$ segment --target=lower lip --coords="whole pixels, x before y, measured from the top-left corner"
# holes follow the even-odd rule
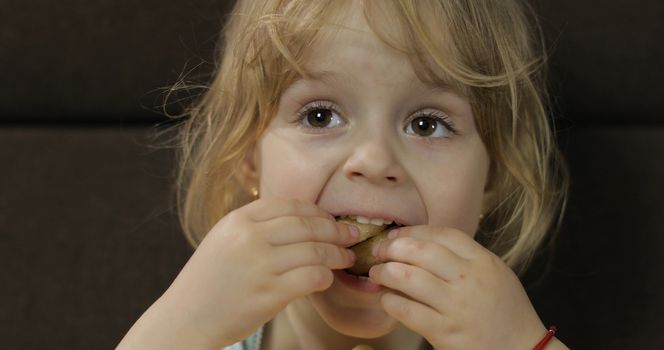
[[[367,280],[361,279],[349,274],[343,270],[335,270],[334,274],[338,280],[344,284],[352,289],[368,293],[376,293],[384,289],[379,285],[375,284]]]

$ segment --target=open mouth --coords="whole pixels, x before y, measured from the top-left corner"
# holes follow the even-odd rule
[[[339,216],[334,218],[338,221],[343,222],[357,227],[360,232],[360,242],[350,247],[356,255],[356,260],[354,265],[350,268],[343,270],[347,273],[356,277],[368,278],[368,272],[371,267],[378,263],[372,253],[373,246],[381,240],[386,238],[387,235],[393,228],[402,227],[403,225],[390,220],[367,218],[368,217],[350,215],[352,216]]]

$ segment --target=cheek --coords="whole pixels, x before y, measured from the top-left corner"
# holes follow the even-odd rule
[[[261,197],[270,197],[293,198],[310,201],[314,201],[329,176],[330,159],[321,156],[321,152],[305,147],[300,147],[292,142],[288,142],[286,137],[273,134],[266,134],[260,144],[260,181]]]
[[[427,205],[430,225],[452,227],[464,231],[473,237],[477,229],[484,196],[484,189],[488,168],[488,159],[481,156],[459,158],[455,161],[449,163],[454,166],[440,166],[423,173],[428,175],[422,182],[427,184],[431,191],[425,191],[425,201]]]

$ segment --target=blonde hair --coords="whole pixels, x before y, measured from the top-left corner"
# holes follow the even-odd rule
[[[549,231],[560,223],[567,196],[568,175],[564,160],[556,146],[547,116],[547,98],[544,74],[545,52],[537,23],[528,6],[515,0],[488,1],[416,0],[362,1],[364,14],[372,29],[386,44],[408,54],[420,79],[437,84],[451,84],[469,99],[479,132],[491,158],[490,185],[497,200],[488,207],[475,238],[520,274],[525,270]],[[339,0],[281,0],[247,1],[239,0],[223,30],[221,62],[207,91],[186,113],[188,117],[178,126],[179,165],[176,184],[178,211],[182,228],[191,246],[196,247],[221,217],[251,200],[233,177],[247,151],[260,136],[276,112],[281,93],[297,79],[307,75],[303,67],[310,44],[324,35],[323,27],[335,24],[348,6]],[[389,30],[385,30],[384,19],[390,19]]]

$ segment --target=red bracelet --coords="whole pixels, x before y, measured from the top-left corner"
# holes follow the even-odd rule
[[[557,327],[554,325],[549,328],[549,329],[544,337],[532,350],[543,350],[546,345],[554,335],[557,331]]]

